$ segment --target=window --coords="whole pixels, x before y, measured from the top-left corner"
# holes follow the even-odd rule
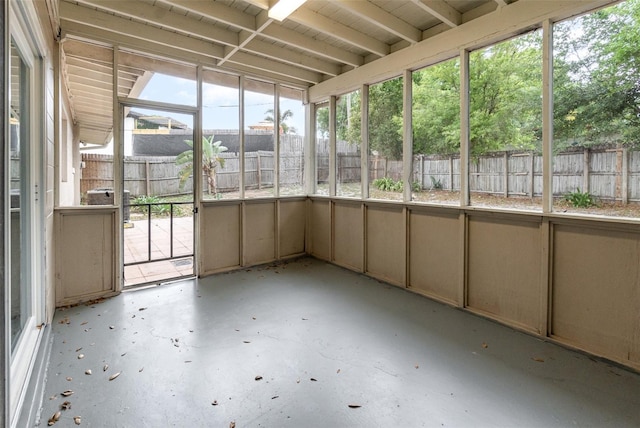
[[[412,188],[412,201],[458,205],[460,200],[460,62],[457,58],[417,71],[413,73],[413,96],[412,105],[414,176]]]
[[[336,102],[336,195],[346,197],[361,197],[361,158],[360,154],[361,140],[361,102],[360,91],[355,91],[339,97]]]
[[[470,53],[470,142],[469,187],[472,205],[527,210],[541,210],[540,200],[536,196],[541,194],[541,182],[537,176],[541,171],[542,106],[541,102],[542,88],[542,68],[541,29]]]
[[[640,117],[638,110],[640,91],[638,80],[640,73],[640,45],[638,28],[640,28],[640,1],[628,1],[591,14],[557,23],[553,26],[554,38],[553,54],[554,58],[553,94],[554,99],[553,181],[554,211],[632,217],[640,217],[637,204],[640,200]]]
[[[329,107],[327,103],[316,105],[315,115],[316,127],[315,125],[316,133],[316,183],[315,194],[329,196],[329,158],[330,154],[329,133]]]
[[[244,115],[245,127],[244,131],[245,141],[244,163],[245,193],[245,198],[268,197],[274,197],[275,169],[275,133],[273,116],[275,99],[274,93],[275,89],[273,84],[245,78],[244,97]]]
[[[240,129],[239,125],[240,111],[239,100],[240,102],[239,77],[208,70],[203,71],[203,137],[213,142],[212,151],[210,158],[214,162],[211,169],[215,175],[215,186],[210,188],[203,173],[202,195],[204,200],[210,200],[239,198],[240,158]]]
[[[403,201],[403,139],[402,135],[403,117],[403,78],[399,77],[394,79],[369,86],[369,188],[370,198]]]
[[[280,122],[279,137],[280,141],[279,154],[279,196],[304,195],[304,171],[305,153],[304,149],[305,123],[305,110],[302,100],[303,91],[281,87],[279,100]]]

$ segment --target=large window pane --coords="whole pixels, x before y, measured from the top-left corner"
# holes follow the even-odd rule
[[[246,79],[244,91],[244,113],[245,127],[244,131],[245,139],[244,167],[245,187],[245,198],[274,197],[274,183],[275,177],[274,172],[275,158],[274,154],[275,140],[275,135],[273,115],[274,111],[274,84]]]
[[[541,163],[540,159],[542,127],[541,115],[542,74],[541,31],[539,30],[470,53],[470,150],[469,181],[472,205],[514,209],[541,210],[540,200],[537,196],[541,194]]]
[[[414,173],[412,192],[412,200],[418,202],[459,205],[460,179],[460,74],[459,59],[457,58],[413,72],[413,102],[412,106]]]
[[[360,154],[361,138],[361,102],[360,91],[355,91],[338,98],[336,102],[336,190],[337,196],[352,197],[361,197],[361,158]]]
[[[328,104],[320,104],[316,106],[316,146],[316,186],[315,193],[319,195],[329,195],[329,158],[330,154],[329,133],[329,108]]]
[[[240,109],[239,77],[204,69],[203,78],[203,136],[212,142],[212,149],[209,155],[203,157],[203,162],[210,162],[208,172],[203,170],[202,195],[204,200],[239,198],[240,161],[239,163],[240,142],[239,115]],[[215,180],[215,186],[210,186],[208,176],[213,176]]]
[[[403,200],[403,140],[402,135],[403,113],[403,80],[401,76],[369,87],[369,176],[369,189],[370,197],[376,199]]]
[[[281,87],[279,102],[280,117],[279,178],[279,195],[284,196],[301,195],[305,193],[304,188],[304,161],[305,109],[303,103],[303,91]]]
[[[584,16],[554,24],[554,135],[553,184],[554,210],[564,212],[633,217],[639,217],[640,187],[640,116],[638,107],[640,102],[640,1],[633,0]]]

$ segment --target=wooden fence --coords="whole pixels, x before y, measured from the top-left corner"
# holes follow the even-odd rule
[[[589,193],[604,200],[626,202],[640,202],[640,151],[630,151],[625,149],[575,151],[556,154],[553,160],[553,194],[558,197],[577,190]],[[498,152],[472,160],[469,170],[470,190],[506,196],[540,196],[542,192],[542,158],[539,154],[528,152]],[[130,191],[132,196],[147,195],[161,196],[192,192],[191,183],[181,188],[178,181],[180,167],[175,164],[175,157],[126,157],[124,171],[125,188]],[[460,156],[418,155],[414,159],[413,176],[423,189],[439,187],[445,190],[460,190]],[[256,188],[274,187],[274,156],[271,150],[245,153],[245,188]],[[112,188],[112,157],[108,155],[83,154],[82,159],[85,163],[81,183],[82,194],[97,188]],[[304,172],[304,158],[301,151],[282,151],[280,159],[280,185],[302,184]],[[225,167],[217,170],[219,192],[238,190],[240,161],[237,153],[223,153]],[[361,161],[359,153],[338,153],[337,162],[337,178],[341,183],[359,182],[361,178]],[[399,181],[402,176],[402,161],[395,161],[376,156],[369,156],[370,179],[389,177]],[[328,182],[329,170],[329,154],[317,153],[317,177],[319,182]],[[203,176],[203,188],[206,188],[206,180]]]

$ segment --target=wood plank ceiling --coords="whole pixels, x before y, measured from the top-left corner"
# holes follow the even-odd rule
[[[211,69],[261,78],[295,88],[304,89],[432,37],[513,3],[518,0],[309,0],[282,22],[268,18],[269,0],[60,0],[57,10],[63,49],[64,77],[71,100],[70,105],[74,122],[81,127],[81,141],[94,144],[106,144],[111,136],[112,45],[133,52],[143,52],[193,64],[201,64]],[[153,72],[162,71],[162,62],[149,61],[148,66],[132,57],[119,76],[119,95],[134,96],[139,94]]]

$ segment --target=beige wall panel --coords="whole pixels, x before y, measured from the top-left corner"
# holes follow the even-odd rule
[[[554,230],[551,334],[585,350],[640,368],[640,234],[626,231],[607,230],[556,224]]]
[[[397,285],[404,285],[406,264],[405,231],[404,211],[400,208],[392,208],[367,206],[366,235],[366,257],[367,263],[366,272],[371,275]]]
[[[243,248],[245,265],[253,265],[273,261],[275,258],[275,228],[276,224],[275,217],[275,202],[271,201],[264,203],[246,203],[245,207],[244,224],[244,243]]]
[[[115,253],[117,230],[116,232],[117,214],[115,209],[85,210],[64,211],[56,212],[56,302],[58,306],[89,300],[94,298],[111,294],[116,290],[115,275],[117,257]]]
[[[312,200],[310,210],[310,222],[311,254],[320,259],[327,260],[331,260],[331,202],[323,200]]]
[[[304,253],[305,249],[306,204],[306,200],[287,201],[281,200],[279,204],[279,256],[284,257]]]
[[[409,240],[409,286],[414,290],[453,303],[457,301],[458,291],[463,273],[460,269],[462,265],[462,254],[460,232],[461,225],[457,210],[454,216],[436,215],[423,212],[412,211],[409,218],[410,231]]]
[[[363,222],[362,205],[360,204],[335,202],[334,207],[334,262],[338,264],[357,271],[363,271]]]
[[[542,250],[540,224],[532,222],[519,222],[501,219],[470,216],[468,223],[468,275],[467,303],[470,308],[475,309],[517,326],[539,332],[540,324],[540,304]]]
[[[206,275],[221,270],[228,269],[240,266],[240,242],[241,238],[240,217],[240,203],[231,205],[215,204],[202,206],[200,217],[201,224],[200,251],[201,275]]]

